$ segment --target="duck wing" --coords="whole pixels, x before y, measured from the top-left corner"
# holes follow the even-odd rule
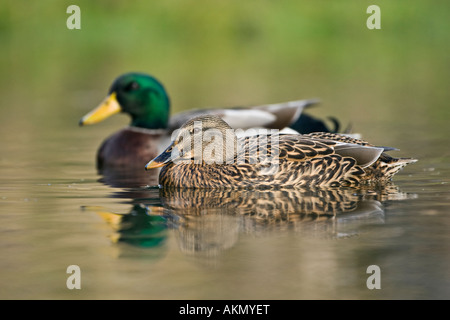
[[[169,125],[170,132],[182,126],[185,122],[195,117],[208,114],[218,115],[234,129],[264,128],[273,129],[282,129],[294,123],[300,116],[304,108],[315,104],[319,101],[315,99],[309,99],[305,100],[299,100],[280,103],[245,107],[217,108],[195,109],[176,114],[171,117]]]

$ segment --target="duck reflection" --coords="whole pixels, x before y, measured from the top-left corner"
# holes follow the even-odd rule
[[[313,220],[323,218],[327,219],[334,216],[338,213],[351,211],[355,209],[359,199],[353,190],[301,190],[291,189],[269,190],[229,190],[207,189],[160,189],[161,202],[164,207],[186,215],[203,215],[218,208],[227,209],[228,213],[250,216],[265,223],[272,223],[308,219]]]
[[[383,202],[387,200],[397,200],[409,197],[409,195],[401,192],[395,185],[391,184],[377,189],[352,188],[306,189],[249,190],[231,189],[174,189],[168,188],[160,189],[160,198],[162,206],[179,214],[195,216],[208,214],[208,213],[226,209],[227,214],[234,214],[248,216],[267,224],[281,222],[291,222],[299,220],[320,220],[333,218],[340,214],[355,212],[360,207],[368,202]]]
[[[237,243],[240,233],[248,233],[259,234],[273,230],[290,229],[300,231],[308,236],[337,237],[348,236],[348,232],[344,234],[339,231],[337,223],[359,216],[359,223],[384,223],[383,207],[373,194],[368,198],[352,189],[328,190],[237,190],[161,189],[160,196],[162,206],[173,216],[177,216],[176,236],[180,249],[185,253],[200,256],[215,256],[224,250],[232,247]]]
[[[153,248],[163,245],[170,232],[174,232],[179,247],[185,254],[210,257],[215,256],[237,244],[240,234],[262,234],[268,231],[289,229],[309,237],[329,237],[338,238],[356,235],[361,227],[368,224],[383,224],[385,220],[383,202],[405,199],[414,197],[401,192],[395,185],[391,184],[379,189],[366,189],[362,188],[301,190],[297,189],[263,190],[175,189],[149,189],[143,198],[131,198],[132,208],[128,214],[118,214],[97,209],[95,211],[114,227],[115,235],[111,238],[115,241],[142,248]]]
[[[122,214],[113,212],[103,207],[83,207],[84,210],[94,211],[100,216],[112,227],[115,232],[110,238],[115,243],[125,243],[136,247],[147,248],[151,248],[161,246],[167,238],[167,225],[166,220],[163,216],[151,213],[148,207],[136,203],[128,213]]]
[[[130,200],[134,204],[139,204],[141,199],[155,198],[154,194],[154,190],[159,190],[158,181],[159,170],[147,172],[142,168],[116,168],[106,167],[98,172],[101,176],[98,181],[112,188],[111,197],[125,199],[126,201]],[[159,196],[157,192],[155,197],[159,200]]]
[[[98,171],[101,176],[99,182],[114,188],[137,188],[145,186],[157,186],[158,182],[159,170],[145,172],[144,168],[122,168],[106,167]]]

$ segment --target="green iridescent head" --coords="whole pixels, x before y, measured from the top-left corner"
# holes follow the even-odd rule
[[[170,111],[170,101],[167,93],[163,85],[156,79],[149,75],[141,73],[127,73],[117,78],[111,86],[107,98],[95,109],[83,117],[80,121],[80,125],[93,124],[99,122],[116,113],[121,112],[127,113],[132,117],[131,126],[152,129],[160,129],[167,128]]]

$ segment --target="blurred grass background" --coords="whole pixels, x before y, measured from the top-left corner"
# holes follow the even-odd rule
[[[51,138],[55,133],[79,136],[80,144],[88,143],[88,137],[95,136],[89,143],[92,148],[121,124],[127,124],[127,117],[115,117],[94,128],[77,128],[78,119],[103,99],[113,79],[124,72],[137,71],[150,73],[162,81],[170,94],[173,112],[206,106],[227,106],[271,103],[304,98],[321,98],[322,104],[310,112],[319,117],[334,115],[342,121],[343,127],[352,122],[355,131],[362,132],[366,138],[389,143],[390,139],[421,140],[446,140],[449,132],[450,5],[448,1],[391,0],[351,1],[245,0],[212,1],[208,0],[123,1],[114,0],[82,1],[17,1],[7,0],[0,3],[0,127],[3,143],[11,143],[23,136],[28,143]],[[367,6],[377,4],[381,10],[381,30],[369,30],[366,26]],[[81,8],[81,30],[68,30],[66,8],[73,3]]]

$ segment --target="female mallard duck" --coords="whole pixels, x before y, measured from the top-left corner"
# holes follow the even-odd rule
[[[96,108],[82,118],[78,124],[83,125],[95,124],[114,114],[121,112],[129,114],[131,118],[131,125],[114,134],[105,140],[99,149],[97,155],[97,166],[100,170],[104,167],[137,167],[141,168],[152,158],[158,155],[170,142],[170,135],[173,130],[178,128],[185,122],[194,116],[207,113],[217,114],[223,118],[234,128],[240,128],[261,127],[279,129],[293,125],[298,130],[297,120],[301,119],[300,115],[305,107],[318,102],[314,100],[302,100],[276,104],[243,108],[193,110],[170,117],[170,101],[164,86],[155,78],[146,74],[138,73],[127,73],[117,78],[113,83],[105,100]],[[302,126],[309,130],[317,130],[307,128],[307,123],[316,124],[317,119],[313,121],[308,118],[302,121]]]
[[[208,115],[191,119],[182,126],[172,144],[162,153],[146,165],[146,169],[162,167],[159,177],[159,184],[165,187],[210,188],[247,188],[349,186],[370,183],[385,183],[404,166],[417,160],[407,158],[392,158],[384,152],[393,149],[376,147],[364,141],[337,134],[327,133],[314,133],[307,135],[294,134],[278,135],[255,135],[238,138],[230,126],[218,116]]]

